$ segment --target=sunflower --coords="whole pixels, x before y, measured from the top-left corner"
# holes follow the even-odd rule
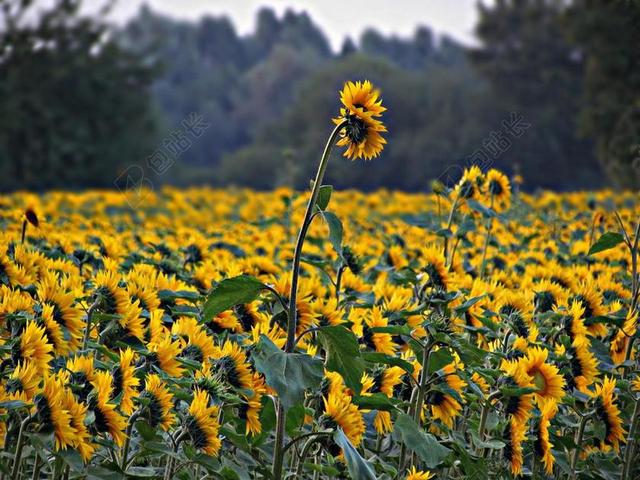
[[[456,417],[460,415],[463,406],[460,403],[462,390],[467,385],[459,376],[455,374],[456,368],[456,363],[450,363],[442,368],[444,381],[440,385],[444,385],[445,389],[438,389],[437,385],[428,395],[426,404],[430,407],[431,413],[434,418],[440,421],[449,428],[453,428],[453,423]],[[449,391],[457,393],[457,399],[454,395],[444,392]]]
[[[11,374],[5,385],[5,390],[7,395],[6,400],[21,400],[28,403],[33,399],[38,389],[41,378],[36,366],[30,362],[20,362]]]
[[[503,450],[504,459],[509,462],[511,471],[514,476],[518,476],[522,473],[523,459],[523,451],[522,444],[526,438],[525,423],[521,422],[518,418],[512,417],[508,423],[504,433],[504,438],[505,446]]]
[[[71,414],[65,407],[64,401],[65,393],[65,383],[63,378],[58,375],[51,375],[44,378],[42,389],[39,393],[35,395],[34,400],[37,422],[40,426],[40,432],[45,433],[54,433],[55,445],[56,450],[63,450],[77,443],[77,431],[72,424],[72,418]]]
[[[433,474],[428,471],[418,471],[414,465],[410,470],[408,470],[406,475],[405,480],[429,480],[433,478]]]
[[[573,295],[570,297],[569,302],[578,302],[585,309],[584,314],[584,318],[588,319],[594,317],[605,315],[606,311],[603,304],[603,298],[596,285],[591,282],[581,282],[577,288],[573,290]],[[602,337],[606,336],[608,332],[606,326],[601,323],[593,323],[586,328],[590,335]]]
[[[216,372],[220,374],[225,381],[236,389],[245,390],[251,390],[253,386],[252,372],[247,360],[245,352],[236,344],[230,341],[226,341],[221,349],[216,353],[214,363]]]
[[[63,328],[59,323],[55,321],[53,313],[53,306],[46,304],[42,306],[42,310],[39,319],[39,323],[45,328],[47,340],[53,347],[54,354],[58,356],[66,356],[70,350],[70,345],[65,339],[65,332]]]
[[[516,395],[508,396],[503,401],[506,414],[510,416],[521,424],[525,424],[529,419],[533,405],[533,394]],[[518,388],[537,388],[532,382],[532,378],[524,371],[523,364],[517,360],[508,361],[504,359],[501,365],[501,370],[507,375],[506,380],[507,386]]]
[[[377,306],[364,312],[353,310],[354,331],[360,338],[360,343],[366,348],[372,349],[380,353],[384,353],[390,355],[394,355],[396,348],[391,334],[380,332],[372,332],[371,328],[388,326],[388,320],[384,316],[381,308]]]
[[[150,365],[163,371],[167,374],[173,377],[181,377],[184,370],[181,364],[177,359],[181,351],[180,341],[174,341],[169,334],[166,334],[156,341],[149,343],[147,347],[149,352],[147,359]]]
[[[183,317],[174,323],[172,330],[172,334],[183,338],[183,349],[179,356],[202,363],[217,355],[219,349],[215,346],[213,338],[209,336],[204,328],[193,318]]]
[[[629,312],[626,317],[622,327],[616,333],[610,344],[610,350],[611,358],[615,364],[622,364],[626,359],[626,355],[628,348],[630,338],[635,334],[638,326],[637,317],[637,313],[633,313]]]
[[[548,350],[537,347],[530,347],[527,351],[525,357],[520,360],[523,371],[532,378],[533,382],[537,389],[534,395],[539,405],[547,401],[560,402],[564,394],[564,388],[565,382],[557,367],[547,362]]]
[[[86,462],[91,459],[97,447],[93,444],[91,436],[86,425],[86,420],[88,408],[84,403],[78,401],[71,390],[65,389],[62,398],[62,405],[69,413],[71,427],[76,431],[75,440],[72,445],[77,450],[84,461]]]
[[[129,348],[125,350],[121,350],[119,354],[119,363],[115,366],[111,372],[113,380],[113,393],[114,397],[120,396],[120,409],[124,414],[129,415],[133,412],[133,399],[137,392],[136,387],[140,384],[139,380],[135,375],[135,370],[132,364],[134,356],[134,352]]]
[[[325,300],[320,299],[313,303],[312,304],[312,309],[317,318],[318,324],[321,326],[333,326],[340,325],[344,322],[343,318],[344,312],[338,305],[337,299],[333,298]]]
[[[531,287],[534,292],[534,301],[535,311],[539,313],[544,313],[552,310],[559,305],[562,305],[566,303],[568,295],[565,289],[558,284],[547,279],[543,279],[533,284]]]
[[[92,384],[95,389],[89,398],[89,408],[93,411],[95,418],[92,428],[94,434],[109,434],[117,445],[121,447],[124,443],[126,436],[124,432],[127,423],[125,419],[117,410],[115,404],[111,403],[113,396],[113,392],[112,379],[110,373],[105,371],[100,371],[95,374]]]
[[[596,385],[595,390],[592,395],[596,400],[596,409],[597,415],[606,427],[605,437],[602,444],[613,448],[616,452],[619,451],[619,443],[624,441],[624,434],[626,433],[622,426],[621,414],[620,410],[616,404],[617,397],[615,393],[616,384],[616,380],[610,377],[606,377],[601,385]]]
[[[469,199],[480,200],[482,196],[482,192],[481,189],[484,183],[484,176],[481,170],[477,165],[474,165],[470,168],[464,170],[462,177],[456,185],[454,191],[456,196],[455,197],[457,202],[462,202]]]
[[[337,143],[338,146],[347,146],[344,156],[353,160],[360,158],[370,159],[379,156],[387,141],[380,134],[387,131],[383,123],[374,117],[380,117],[386,109],[382,104],[379,90],[375,89],[369,80],[362,82],[346,82],[340,94],[340,98],[343,106],[340,110],[340,116],[332,120],[337,125],[345,125],[340,133],[342,137]]]
[[[253,382],[252,395],[239,405],[238,417],[246,422],[246,435],[257,435],[261,433],[262,427],[260,419],[260,415],[262,408],[262,397],[266,394],[267,390],[263,377],[259,373],[254,373],[252,378]]]
[[[52,318],[60,325],[65,327],[68,333],[71,348],[76,349],[80,346],[80,342],[85,328],[85,323],[82,319],[82,311],[78,308],[74,307],[75,297],[73,292],[67,290],[65,282],[59,282],[56,275],[51,273],[47,273],[42,276],[40,281],[37,285],[37,296],[44,305],[49,305],[52,309]]]
[[[441,249],[439,249],[435,246],[429,246],[422,249],[419,256],[420,270],[426,274],[424,287],[433,288],[444,290],[448,289],[450,282],[450,275],[448,269],[445,264]]]
[[[33,363],[40,374],[44,374],[49,371],[49,363],[52,359],[53,346],[47,342],[46,328],[38,326],[35,321],[29,321],[20,338],[19,347],[19,357],[24,361]]]
[[[197,388],[194,393],[193,399],[188,409],[188,416],[185,423],[185,427],[193,444],[194,447],[201,450],[208,455],[216,456],[221,446],[221,441],[218,435],[220,426],[218,420],[219,408],[214,405],[210,405],[210,399],[208,393]]]
[[[242,330],[246,333],[249,333],[257,325],[263,321],[263,318],[257,310],[257,304],[255,303],[241,304],[237,305],[233,308],[233,312],[241,326]]]
[[[355,447],[359,446],[365,431],[365,424],[362,415],[357,406],[352,403],[350,396],[340,392],[335,391],[329,393],[327,397],[323,397],[324,409],[324,414],[319,423],[326,428],[341,428],[347,437]]]
[[[570,356],[570,373],[566,379],[568,388],[576,388],[582,392],[586,392],[587,387],[594,382],[598,373],[598,362],[594,355],[590,350],[590,343],[575,343],[568,348],[567,352]]]
[[[499,212],[509,209],[511,196],[511,188],[509,180],[507,176],[498,170],[494,169],[491,169],[486,173],[484,189],[490,197],[491,208]]]
[[[572,345],[584,345],[590,343],[587,337],[588,332],[583,320],[584,314],[584,308],[580,302],[572,301],[568,310],[568,314],[565,318],[565,323],[564,328],[571,341]]]
[[[549,439],[549,430],[550,422],[557,412],[557,404],[553,402],[547,402],[541,406],[541,415],[537,424],[535,433],[534,450],[534,454],[541,459],[546,471],[547,475],[552,475],[555,458],[552,452],[553,445]]]
[[[147,374],[145,381],[145,389],[142,394],[141,397],[149,401],[143,410],[149,414],[147,418],[152,427],[161,427],[165,432],[169,430],[176,420],[176,416],[173,412],[173,396],[164,382],[155,374]]]

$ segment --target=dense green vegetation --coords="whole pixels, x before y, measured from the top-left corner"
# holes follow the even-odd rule
[[[411,38],[386,37],[372,28],[356,39],[346,39],[340,52],[333,52],[321,28],[305,13],[286,12],[281,18],[266,7],[258,13],[255,32],[241,37],[228,18],[204,17],[196,22],[178,21],[144,7],[126,26],[111,26],[78,13],[79,3],[59,0],[34,23],[20,18],[34,15],[30,2],[0,1],[7,11],[0,33],[0,189],[108,186],[131,164],[146,168],[148,158],[160,153],[172,170],[159,176],[149,169],[152,182],[238,184],[267,189],[280,184],[306,185],[327,128],[323,118],[334,113],[332,99],[345,78],[368,78],[381,87],[386,104],[394,107],[388,117],[390,143],[380,162],[350,166],[337,161],[330,180],[339,187],[425,189],[430,179],[454,176],[470,163],[489,164],[524,177],[526,188],[588,188],[602,186],[605,172],[613,182],[630,188],[638,182],[639,93],[638,2],[502,0],[489,7],[480,6],[477,47],[466,47],[445,36],[438,39],[428,27],[419,27]],[[196,138],[185,132],[185,124],[194,114],[210,127]]]

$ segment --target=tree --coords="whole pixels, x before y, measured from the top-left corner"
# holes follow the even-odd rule
[[[578,136],[577,115],[582,100],[584,60],[574,45],[568,40],[563,21],[568,6],[565,0],[498,0],[491,6],[479,4],[480,17],[476,32],[483,45],[470,51],[470,57],[475,67],[492,85],[497,108],[501,109],[505,117],[510,111],[521,115],[531,127],[530,131],[513,142],[505,156],[521,164],[526,182],[545,187],[591,187],[599,185],[599,166],[593,152],[592,142]]]
[[[0,0],[3,22],[0,29],[0,188],[46,188],[55,187],[112,186],[119,173],[117,169],[131,163],[143,163],[154,142],[155,123],[150,106],[149,88],[154,72],[141,64],[136,56],[118,46],[110,37],[108,26],[97,19],[80,15],[80,1],[57,0],[47,9],[37,13],[29,0]]]
[[[595,0],[578,0],[566,14],[566,23],[574,41],[586,59],[585,96],[580,117],[581,132],[595,139],[599,158],[607,174],[618,186],[637,189],[640,185],[640,30],[640,3],[632,2]]]

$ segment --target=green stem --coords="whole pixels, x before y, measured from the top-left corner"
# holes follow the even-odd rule
[[[21,240],[21,244],[24,244],[26,232],[27,226],[27,220],[24,220],[22,226]]]
[[[339,269],[337,274],[335,286],[335,294],[337,302],[339,303],[340,299],[340,295],[341,283],[343,273],[347,266],[343,265],[339,268]]]
[[[492,400],[500,394],[499,389],[489,395],[485,400],[482,407],[479,425],[478,430],[478,437],[480,441],[484,441],[485,430],[488,417],[489,410],[492,404]],[[484,448],[480,448],[480,454],[484,456]]]
[[[488,248],[489,243],[491,238],[491,234],[493,222],[492,223],[493,218],[489,217],[487,221],[486,230],[486,236],[483,248],[481,263],[479,276],[482,280],[484,277],[486,265],[486,256]],[[494,199],[493,195],[491,195],[490,208],[493,208],[493,203]]]
[[[297,323],[297,316],[296,305],[300,262],[303,246],[322,182],[325,173],[332,148],[338,136],[347,122],[343,122],[335,127],[328,139],[316,174],[312,190],[295,246],[291,277],[291,287],[289,301],[287,332],[287,338],[284,351],[288,354],[292,352],[295,346]],[[282,476],[284,450],[283,447],[285,431],[286,413],[281,403],[278,401],[276,432],[274,451],[273,468],[272,472],[274,480],[281,480]]]
[[[452,204],[450,212],[448,218],[446,229],[450,228],[453,221],[453,217],[458,205],[459,197],[457,196]],[[448,239],[445,235],[444,240],[444,249],[443,251],[445,264],[447,262],[448,254]]]
[[[92,317],[95,310],[100,303],[100,298],[96,299],[87,312],[87,317],[85,330],[84,334],[82,350],[86,350],[88,346],[88,342],[92,325]]]
[[[28,415],[21,423],[20,425],[15,453],[12,466],[11,480],[17,480],[21,462],[22,451],[24,446],[24,431],[27,426],[33,418],[31,415]]]
[[[628,480],[631,472],[633,453],[635,449],[636,436],[635,432],[638,426],[640,419],[640,398],[638,398],[635,403],[628,435],[627,442],[625,449],[624,459],[621,480]]]
[[[124,473],[127,467],[128,454],[129,450],[132,431],[133,426],[140,414],[140,411],[135,411],[129,419],[129,422],[127,426],[125,443],[123,448],[121,468]]]
[[[310,438],[305,444],[298,458],[297,462],[297,466],[295,476],[299,477],[302,475],[304,467],[304,461],[314,443],[318,442],[320,438],[314,437],[316,438]]]
[[[571,463],[571,479],[575,480],[577,477],[576,467],[578,458],[580,453],[582,440],[589,415],[582,415],[581,420],[578,431],[576,436],[575,441],[576,446],[572,456]]]

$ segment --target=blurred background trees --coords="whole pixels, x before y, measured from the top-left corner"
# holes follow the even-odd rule
[[[595,0],[499,0],[480,8],[476,46],[465,46],[448,37],[435,35],[426,25],[417,28],[412,38],[396,38],[369,28],[357,39],[346,39],[340,51],[334,52],[322,31],[307,14],[288,11],[280,18],[268,7],[258,11],[255,32],[240,36],[228,18],[206,16],[195,22],[176,20],[144,7],[124,26],[107,25],[100,18],[80,14],[80,0],[58,0],[35,16],[30,0],[0,0],[0,189],[111,186],[127,165],[143,165],[195,113],[213,127],[174,155],[171,173],[154,178],[154,183],[242,185],[265,189],[284,184],[305,187],[331,126],[329,118],[337,113],[336,93],[346,79],[369,78],[381,88],[388,110],[389,144],[380,159],[350,167],[346,160],[335,162],[329,181],[339,187],[425,190],[432,178],[447,178],[474,161],[524,175],[526,188],[596,188],[607,182],[615,186],[637,187],[640,177],[640,2]],[[513,118],[527,127],[514,134]]]

